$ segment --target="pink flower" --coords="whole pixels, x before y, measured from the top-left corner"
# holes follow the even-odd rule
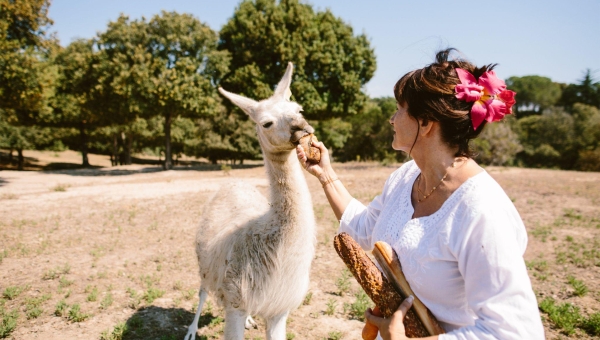
[[[465,70],[460,68],[455,68],[461,83],[456,85],[455,90],[457,99],[469,102],[474,102],[471,111],[471,119],[475,131],[481,124],[485,120],[489,122],[499,121],[507,114],[512,113],[512,107],[515,103],[514,97],[516,93],[506,89],[505,82],[497,77],[493,70],[484,72],[477,81],[472,74]]]

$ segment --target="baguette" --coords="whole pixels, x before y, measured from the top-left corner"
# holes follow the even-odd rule
[[[299,143],[302,147],[306,155],[308,162],[313,163],[319,163],[321,157],[320,153],[320,149],[312,146],[312,144],[318,142],[317,138],[313,134],[309,134],[302,137],[299,141]]]
[[[334,237],[334,247],[339,255],[355,278],[367,294],[379,309],[384,317],[391,317],[397,309],[406,296],[402,296],[381,272],[367,255],[363,249],[346,233],[340,233]],[[436,335],[430,333],[415,312],[415,308],[410,308],[403,321],[405,328],[405,333],[408,338],[426,337],[430,335]]]

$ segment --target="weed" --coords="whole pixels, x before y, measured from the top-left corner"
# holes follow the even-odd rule
[[[534,229],[531,232],[532,235],[537,238],[540,238],[542,242],[546,242],[547,237],[551,234],[552,230],[549,226],[539,226]]]
[[[337,304],[336,300],[332,298],[327,302],[327,310],[326,308],[325,314],[330,316],[334,314]]]
[[[208,324],[210,328],[217,326],[225,321],[224,320],[222,317],[218,316],[213,318],[212,319]]]
[[[574,240],[575,239],[571,236],[570,235],[566,236],[565,240],[568,242],[573,242]]]
[[[178,290],[178,291],[183,289],[183,283],[179,280],[174,283],[173,288],[174,290]]]
[[[18,311],[14,310],[7,312],[4,308],[4,306],[0,305],[0,338],[4,338],[9,336],[14,330],[16,328],[18,316]]]
[[[348,269],[345,268],[342,272],[342,276],[336,281],[336,286],[338,289],[338,293],[341,297],[342,296],[349,291],[351,286],[351,282],[350,280],[351,274]]]
[[[584,282],[580,280],[574,279],[576,278],[572,276],[568,276],[567,278],[569,283],[574,289],[573,295],[578,296],[584,296],[588,291],[588,289]]]
[[[526,263],[527,269],[531,270],[534,269],[540,272],[543,272],[547,270],[548,269],[548,265],[546,261],[544,260],[533,260],[531,261],[526,261]]]
[[[60,192],[65,192],[69,186],[69,185],[59,183],[54,187],[52,189],[53,191]]]
[[[345,306],[349,313],[351,318],[359,320],[364,322],[364,314],[366,310],[370,305],[369,298],[365,292],[361,288],[355,295],[356,299],[354,303]]]
[[[4,250],[0,252],[0,264],[2,263],[3,259],[7,257],[8,256],[8,252],[5,250]]]
[[[75,281],[71,281],[64,277],[61,277],[59,281],[59,288],[63,288],[71,286],[74,282]]]
[[[68,313],[68,320],[74,322],[80,322],[84,321],[90,317],[90,315],[85,313],[81,312],[79,304],[76,304],[72,305]]]
[[[90,302],[94,302],[97,301],[98,291],[97,287],[92,287],[88,285],[86,288],[85,292],[88,293],[86,300]]]
[[[181,291],[182,297],[186,300],[190,300],[195,296],[196,292],[196,290],[194,289],[188,289],[190,290]]]
[[[589,317],[582,321],[581,326],[582,330],[583,329],[589,334],[593,336],[597,336],[600,335],[600,312],[592,313]]]
[[[569,303],[563,303],[559,305],[556,305],[554,299],[550,298],[545,298],[539,305],[540,310],[548,314],[550,320],[567,335],[570,335],[574,333],[576,327],[581,320],[581,316],[579,312],[579,308]]]
[[[38,317],[42,314],[43,310],[41,308],[41,304],[51,298],[51,295],[47,294],[42,295],[42,296],[34,298],[30,298],[26,299],[25,306],[25,314],[27,319],[34,319]]]
[[[110,306],[111,306],[113,302],[113,298],[111,293],[109,292],[108,292],[103,299],[100,304],[100,306],[102,309],[106,309]]]
[[[154,300],[163,296],[165,292],[165,291],[152,287],[151,287],[144,293],[143,298],[148,304],[151,304]]]
[[[24,290],[26,288],[24,288],[17,286],[10,286],[5,289],[3,293],[3,297],[9,300],[12,300],[19,296]]]
[[[232,167],[226,164],[222,164],[220,168],[221,168],[221,172],[222,171],[227,175],[229,176],[230,174],[231,169],[232,171]]]
[[[572,220],[574,219],[579,220],[581,220],[583,216],[575,211],[574,209],[565,209],[564,212],[563,216],[568,218]]]
[[[64,299],[60,301],[58,301],[60,302],[56,305],[54,314],[61,317],[66,315],[67,310],[69,306],[66,303]]]
[[[326,340],[338,340],[342,339],[343,333],[340,331],[333,331],[328,333],[328,336]]]
[[[288,332],[286,335],[286,340],[293,340],[295,338],[295,334],[293,333]]]
[[[61,267],[57,267],[53,269],[48,270],[43,276],[42,279],[45,280],[52,280],[60,277],[65,274],[69,274],[71,269],[70,265],[67,263]]]
[[[128,331],[128,327],[126,323],[124,322],[123,322],[116,324],[112,332],[106,331],[102,332],[101,337],[100,335],[100,340],[122,340]]]
[[[127,288],[127,291],[130,296],[131,300],[128,306],[133,309],[138,309],[136,308],[140,305],[142,297],[139,296],[136,291],[131,288]]]
[[[313,294],[312,292],[308,292],[303,301],[303,305],[309,305],[311,301]]]

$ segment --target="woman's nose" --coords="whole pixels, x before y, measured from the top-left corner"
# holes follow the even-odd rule
[[[391,125],[394,125],[394,120],[396,113],[396,112],[390,117],[389,122]]]

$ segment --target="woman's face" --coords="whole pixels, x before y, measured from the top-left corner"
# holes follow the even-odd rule
[[[403,151],[408,153],[413,145],[417,133],[418,125],[418,121],[409,115],[407,109],[408,109],[406,105],[401,105],[397,103],[397,110],[389,121],[393,128],[394,132],[392,147],[395,150]]]

